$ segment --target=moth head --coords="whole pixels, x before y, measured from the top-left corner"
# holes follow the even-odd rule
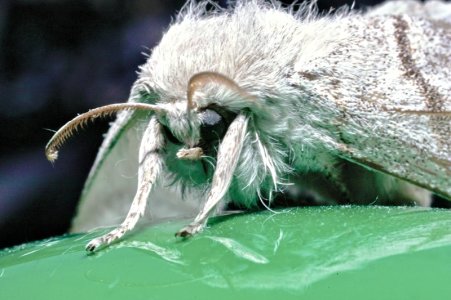
[[[79,127],[83,127],[88,121],[125,110],[145,110],[154,112],[162,126],[162,131],[166,142],[178,146],[177,158],[184,160],[196,160],[205,155],[210,155],[216,146],[225,134],[230,124],[240,110],[251,103],[255,102],[253,97],[241,88],[231,79],[224,75],[214,72],[202,72],[193,75],[187,83],[186,100],[177,101],[169,103],[152,104],[140,103],[120,103],[103,106],[91,110],[74,118],[58,130],[47,144],[45,152],[48,160],[54,162],[58,157],[58,150],[73,134]]]
[[[164,134],[168,142],[182,146],[177,153],[177,158],[182,159],[195,160],[200,158],[205,155],[211,156],[215,154],[214,150],[217,146],[219,142],[224,136],[229,126],[236,116],[240,112],[252,103],[256,103],[254,98],[231,79],[226,76],[216,72],[202,72],[194,75],[190,78],[187,84],[186,101],[182,101],[177,104],[173,104],[166,114],[160,116],[160,123],[162,124]]]

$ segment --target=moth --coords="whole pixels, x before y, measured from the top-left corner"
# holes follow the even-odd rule
[[[205,192],[202,206],[194,221],[175,234],[181,237],[187,237],[202,231],[208,218],[221,203],[235,203],[242,207],[252,207],[260,201],[270,201],[279,193],[298,195],[306,192],[319,204],[351,203],[362,204],[405,204],[430,205],[431,192],[451,200],[451,31],[450,4],[439,3],[431,8],[415,2],[425,11],[415,10],[417,16],[401,13],[386,15],[374,11],[366,14],[355,13],[347,9],[340,9],[334,14],[319,15],[314,3],[286,7],[277,1],[241,0],[226,8],[207,9],[208,2],[188,1],[140,70],[138,78],[132,88],[128,102],[98,107],[78,116],[59,129],[46,146],[46,156],[52,162],[57,159],[59,149],[78,127],[98,117],[119,113],[104,140],[86,184],[79,210],[78,221],[89,211],[99,215],[102,209],[92,209],[99,200],[106,207],[116,205],[106,195],[111,190],[118,194],[122,185],[114,175],[114,168],[121,158],[136,162],[138,170],[136,193],[125,220],[114,230],[89,242],[85,249],[92,251],[115,241],[134,228],[143,213],[157,181],[168,178],[182,186]],[[139,152],[135,147],[127,148],[128,140],[132,135],[140,139]],[[98,188],[98,180],[109,185]],[[435,17],[433,11],[442,13],[442,17]]]

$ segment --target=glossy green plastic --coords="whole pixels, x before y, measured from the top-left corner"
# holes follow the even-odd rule
[[[105,231],[64,236],[0,251],[0,299],[296,299],[451,299],[451,211],[437,209],[378,207],[358,207],[340,206],[284,209],[275,213],[267,211],[212,218],[207,229],[198,235],[186,240],[176,239],[173,234],[189,220],[163,223],[146,227],[121,241],[92,255],[87,255],[83,247],[91,239]]]

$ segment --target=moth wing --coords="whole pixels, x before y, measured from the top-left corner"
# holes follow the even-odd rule
[[[87,231],[98,227],[113,226],[122,222],[129,209],[137,188],[138,158],[139,147],[146,123],[149,119],[146,113],[125,111],[117,115],[117,119],[112,124],[104,139],[84,186],[76,215],[72,222],[71,232],[78,232]],[[182,215],[187,216],[193,215],[197,206],[191,201],[181,201],[181,196],[177,189],[166,187],[162,184],[157,184],[151,195],[150,207],[144,218],[150,219],[149,210],[154,221],[168,217],[174,217]]]
[[[441,10],[441,14],[437,15],[437,10],[430,7],[427,14],[423,11],[423,16],[427,16],[430,21],[400,16],[394,17],[394,32],[385,38],[396,41],[398,53],[393,54],[399,57],[398,78],[387,72],[387,77],[391,77],[393,87],[386,88],[383,81],[374,84],[375,89],[367,88],[360,101],[354,102],[352,109],[347,108],[347,123],[344,127],[344,133],[360,134],[364,138],[356,139],[348,135],[349,141],[339,145],[342,154],[348,160],[379,171],[390,174],[430,190],[446,198],[451,199],[451,67],[449,63],[451,59],[451,25],[449,17],[451,13],[451,6],[447,5],[445,10]],[[421,11],[417,9],[415,15],[419,15]],[[428,33],[420,36],[419,32]],[[409,15],[412,10],[406,9]],[[384,63],[379,60],[379,65]]]
[[[76,215],[72,222],[71,232],[76,232],[85,231],[93,228],[110,225],[114,225],[120,222],[121,217],[125,215],[127,211],[126,199],[131,199],[134,194],[134,190],[137,185],[137,166],[139,141],[142,136],[142,130],[132,129],[134,124],[138,121],[133,117],[136,113],[127,111],[119,114],[116,120],[111,126],[104,139],[84,186],[78,206]]]
[[[371,8],[366,14],[368,16],[406,14],[410,16],[420,17],[425,18],[439,20],[445,20],[451,23],[451,10],[449,4],[444,1],[428,1],[424,2],[416,1],[387,1],[382,3]]]
[[[451,199],[451,158],[449,136],[451,117],[421,116],[417,115],[407,116],[398,113],[394,113],[374,123],[379,124],[384,121],[390,120],[386,127],[370,133],[369,138],[365,141],[361,140],[352,142],[342,143],[338,145],[343,158],[371,169],[386,173],[418,185],[446,198]],[[442,130],[432,133],[431,124],[437,128],[444,128]],[[400,126],[414,129],[409,132],[405,130],[400,130]],[[372,124],[371,120],[367,120],[367,124]],[[425,134],[430,135],[423,140]]]
[[[312,106],[312,111],[320,115],[320,119],[329,123],[319,125],[330,129],[323,132],[326,149],[348,160],[374,170],[389,174],[423,187],[447,198],[451,199],[451,66],[451,23],[444,19],[431,18],[427,19],[398,15],[383,16],[377,15],[346,19],[340,32],[346,32],[346,38],[337,41],[333,51],[316,54],[310,58],[299,59],[295,66],[293,81],[297,83],[313,97],[305,104]],[[451,12],[451,5],[446,9]]]

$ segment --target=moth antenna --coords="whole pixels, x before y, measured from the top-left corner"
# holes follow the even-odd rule
[[[87,112],[77,116],[63,126],[55,133],[46,146],[45,151],[45,155],[50,162],[54,162],[58,157],[58,149],[72,136],[74,131],[86,124],[89,120],[93,120],[99,117],[104,117],[123,110],[145,110],[159,112],[164,111],[161,107],[154,105],[142,103],[116,103],[92,109]]]
[[[187,104],[188,112],[193,109],[197,107],[196,103],[193,100],[193,96],[196,91],[202,88],[208,84],[216,84],[227,88],[237,93],[244,98],[252,101],[256,101],[256,97],[252,95],[247,92],[242,88],[234,81],[226,76],[217,72],[205,71],[207,72],[203,72],[197,73],[191,77],[188,83],[187,96]]]

